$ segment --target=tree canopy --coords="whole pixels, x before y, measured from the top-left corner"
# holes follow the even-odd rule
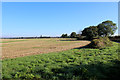
[[[98,29],[96,26],[91,26],[87,28],[85,28],[82,32],[82,36],[86,36],[87,39],[91,39],[98,36],[98,31],[97,33]]]
[[[70,38],[76,38],[76,32],[72,32],[70,35]]]
[[[69,36],[66,34],[62,34],[61,38],[62,37],[63,38],[67,38]]]
[[[117,29],[117,28],[116,24],[111,21],[108,20],[103,22],[97,26],[98,30],[99,37],[100,36],[109,36],[114,34]]]
[[[106,21],[105,21],[96,26],[91,26],[83,29],[85,30],[82,31],[82,35],[85,36],[86,36],[87,39],[92,39],[96,37],[100,37],[99,36],[101,37],[113,35],[117,29],[117,28],[116,24],[109,20],[108,20]]]

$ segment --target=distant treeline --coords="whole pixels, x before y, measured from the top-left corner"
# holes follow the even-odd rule
[[[44,36],[46,37],[15,37],[3,38],[0,39],[34,39],[47,38],[64,38],[62,36],[60,37],[50,37]],[[109,36],[109,39],[113,41],[120,41],[120,36]],[[82,37],[81,38],[82,41],[84,39],[85,41],[85,37],[83,36],[78,35],[80,36],[78,37]],[[75,37],[64,37],[67,38],[77,38],[78,36]],[[87,39],[86,38],[86,40],[87,40]]]
[[[46,37],[15,37],[3,38],[0,39],[34,39],[47,38],[61,38],[59,37],[50,37],[44,36]]]

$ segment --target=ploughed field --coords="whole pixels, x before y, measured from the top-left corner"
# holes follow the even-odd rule
[[[48,53],[52,52],[56,52],[66,50],[75,48],[84,46],[90,43],[90,41],[76,41],[75,39],[71,39],[55,38],[50,38],[48,39],[2,39],[2,41],[0,41],[0,45],[1,44],[3,45],[1,46],[0,47],[2,47],[2,59],[9,58],[13,58],[25,56],[37,54]]]

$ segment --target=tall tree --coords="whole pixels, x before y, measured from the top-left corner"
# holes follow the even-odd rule
[[[117,28],[116,24],[109,20],[103,22],[97,26],[98,30],[99,37],[100,36],[109,36],[114,34],[117,29]]]
[[[117,28],[116,24],[109,20],[108,20],[106,21],[105,21],[101,23],[97,26],[92,26],[85,28],[82,32],[82,36],[86,36],[87,39],[92,39],[92,38],[101,36],[101,37],[113,35],[117,29]]]
[[[82,31],[82,36],[86,36],[87,39],[93,39],[94,37],[98,37],[98,28],[95,26],[91,26],[86,28]]]

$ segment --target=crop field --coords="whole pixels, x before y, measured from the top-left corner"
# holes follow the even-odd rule
[[[48,39],[2,39],[2,42],[1,40],[0,44],[2,44],[2,59],[8,58],[12,58],[26,56],[36,54],[47,53],[61,51],[70,49],[78,47],[84,46],[90,43],[89,41],[75,41],[75,39],[64,39],[60,38],[62,39],[57,38],[53,39],[55,38],[52,38]]]
[[[32,50],[26,49],[33,52],[34,49],[40,51],[37,49],[41,46],[37,45],[38,43],[42,45],[42,48],[39,48],[42,50],[43,46],[45,51],[46,50],[47,50],[46,53],[49,49],[48,48],[58,45],[60,46],[56,48],[62,48],[61,50],[66,47],[70,47],[65,49],[69,49],[71,50],[69,50],[57,52],[51,52],[47,54],[40,54],[28,56],[14,58],[12,59],[3,59],[2,64],[2,79],[5,80],[119,80],[120,78],[120,61],[119,57],[120,49],[117,47],[120,46],[118,43],[113,42],[114,45],[112,47],[108,47],[101,49],[82,48],[70,49],[73,48],[72,46],[76,47],[81,46],[81,41],[67,41],[65,40],[59,41],[59,39],[52,40],[46,39],[44,40],[32,40],[17,42],[17,41],[13,43],[6,43],[2,46],[5,47],[9,45],[15,46],[16,44],[16,49],[18,45],[19,46],[24,47],[32,49]],[[85,45],[90,42],[85,42],[85,44],[83,40],[82,44]],[[45,47],[44,48],[45,45],[49,45],[50,46]],[[44,42],[48,42],[46,44]],[[41,43],[43,43],[45,44],[41,44]],[[14,46],[13,50],[15,48]]]

